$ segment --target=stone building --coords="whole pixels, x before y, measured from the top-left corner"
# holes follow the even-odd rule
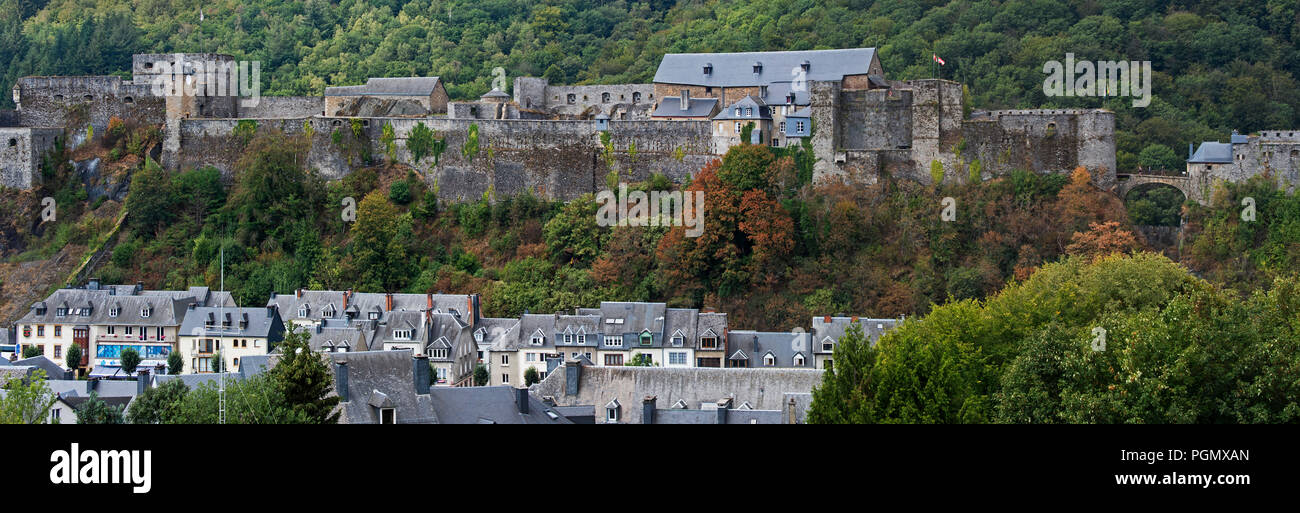
[[[369,78],[365,85],[329,87],[325,88],[325,116],[366,117],[418,117],[447,113],[448,95],[439,77],[412,77],[408,78]]]

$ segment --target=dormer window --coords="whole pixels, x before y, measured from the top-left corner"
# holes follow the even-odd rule
[[[153,310],[149,307],[147,306],[141,309],[141,317],[146,318],[150,317]]]
[[[801,367],[805,365],[805,357],[801,354],[796,354],[793,359],[793,365],[797,367]]]
[[[395,408],[380,408],[380,424],[396,424],[395,413]]]
[[[309,306],[305,304],[300,306],[298,310],[298,316],[302,318],[306,318],[309,313]]]
[[[564,343],[567,344],[572,344],[572,334],[566,333],[564,335]]]
[[[485,331],[482,329],[478,329],[474,334],[475,341],[479,343],[483,342],[485,334]]]
[[[109,316],[112,317],[117,317],[120,313],[120,308],[116,307],[112,307],[109,311]]]
[[[410,340],[413,334],[412,330],[394,330],[394,338],[402,340]]]
[[[613,336],[604,336],[604,342],[606,346],[615,347],[623,347],[623,339],[622,335],[615,335]]]
[[[619,421],[620,415],[621,405],[617,399],[614,399],[605,405],[606,413],[606,421],[610,423],[615,423]]]
[[[440,359],[448,359],[448,350],[444,348],[445,349],[433,349],[430,356],[431,358]]]
[[[753,66],[753,73],[756,74],[761,74],[762,72],[763,66],[761,62],[756,62]]]
[[[748,117],[752,117],[753,115],[753,108],[751,107],[746,107],[745,110],[745,116]]]
[[[323,312],[323,317],[331,317],[331,318],[335,316],[335,310],[333,305],[328,305]]]
[[[772,353],[768,353],[763,357],[764,366],[775,366],[775,358]]]
[[[810,61],[805,60],[800,64],[802,71],[806,72],[810,71]]]
[[[370,312],[369,313],[369,319],[372,320],[378,320],[381,314],[377,311],[372,311]]]
[[[56,309],[56,316],[58,317],[62,317],[66,316],[67,312],[67,309],[63,307],[60,307]]]
[[[834,348],[834,341],[829,338],[825,338],[822,343],[822,350],[825,352],[833,352]]]
[[[711,75],[713,71],[713,67],[711,63],[706,63],[703,67],[703,74],[707,76]]]
[[[645,346],[651,345],[652,341],[652,335],[648,330],[644,330],[640,335],[639,340],[640,338],[640,345]]]
[[[738,117],[741,116],[741,112],[742,112],[740,107],[736,107],[734,110],[734,115]]]
[[[543,345],[545,336],[538,332],[533,334],[530,340],[531,345]]]

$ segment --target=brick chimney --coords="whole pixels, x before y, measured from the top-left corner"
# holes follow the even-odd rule
[[[393,297],[392,293],[386,293],[386,311],[391,312],[393,309]]]
[[[644,397],[643,401],[642,424],[654,424],[654,420],[656,408],[657,396],[652,395]]]
[[[345,311],[349,305],[350,297],[350,291],[343,291],[343,302],[342,306]]]

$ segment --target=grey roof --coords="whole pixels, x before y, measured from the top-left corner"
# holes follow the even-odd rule
[[[241,358],[239,373],[246,379],[260,374],[273,366],[275,361],[278,361],[279,355],[271,355],[251,355]]]
[[[134,396],[108,396],[98,395],[100,400],[110,406],[121,407],[124,411],[129,404],[134,398]],[[80,411],[84,404],[88,402],[90,398],[89,396],[60,396],[60,399],[73,408]]]
[[[694,408],[703,403],[714,403],[723,398],[730,398],[735,406],[748,401],[755,410],[782,410],[786,394],[809,393],[821,383],[823,371],[807,369],[740,368],[606,367],[579,366],[577,394],[566,395],[567,372],[552,372],[541,382],[530,387],[530,393],[537,397],[551,396],[562,406],[604,405],[616,399],[622,406],[622,422],[641,423],[642,398],[655,395],[659,405],[672,405],[681,399]]]
[[[463,294],[391,294],[392,302],[390,307],[389,294],[323,290],[302,290],[287,294],[276,294],[268,300],[267,306],[276,305],[284,321],[319,321],[326,318],[346,320],[349,313],[354,314],[356,320],[369,320],[371,311],[378,313],[380,322],[385,321],[390,312],[410,311],[421,312],[428,310],[447,312],[454,311],[467,321],[472,313],[470,309],[471,296]],[[308,306],[306,317],[300,317],[300,306]],[[326,316],[332,310],[334,316]]]
[[[12,365],[8,366],[0,366],[0,385],[10,379],[15,378],[28,379],[33,372],[39,369],[39,367],[28,365]]]
[[[713,120],[758,120],[771,119],[769,107],[760,99],[754,96],[746,96],[735,102],[731,105],[723,109]],[[741,110],[739,116],[735,113],[737,109]]]
[[[810,107],[805,107],[786,115],[786,119],[793,118],[811,118],[812,115]]]
[[[716,98],[690,98],[688,102],[688,109],[682,110],[680,106],[680,97],[663,97],[651,115],[653,117],[699,117],[706,118],[712,116],[717,109],[718,101]]]
[[[487,93],[481,95],[481,98],[510,98],[510,95],[501,91],[495,88]]]
[[[37,302],[17,323],[27,324],[34,323],[73,325],[93,325],[180,326],[190,304],[201,306],[214,306],[221,303],[233,306],[229,293],[213,293],[206,287],[193,287],[184,291],[164,291],[142,290],[137,293],[137,286],[118,286],[110,285],[91,289],[58,289],[42,302]],[[64,307],[68,309],[64,316],[58,316],[58,309]],[[90,307],[89,315],[79,314],[78,310]],[[38,306],[47,306],[43,314],[37,314]],[[150,314],[147,318],[142,316],[142,312],[147,306]],[[116,308],[118,315],[110,315]]]
[[[769,83],[767,93],[762,99],[770,105],[785,105],[806,106],[810,105],[809,91],[806,85],[796,91],[793,83],[789,81]],[[793,103],[787,102],[787,96],[792,93],[794,94],[794,99]]]
[[[749,367],[801,368],[810,369],[815,368],[815,359],[812,352],[809,333],[775,332],[761,332],[742,330],[728,332],[727,349],[734,355],[738,349],[750,357]],[[795,355],[801,355],[803,359],[802,365],[795,365]],[[769,366],[764,363],[767,355],[772,356],[773,365]]]
[[[97,380],[95,391],[98,395],[105,398],[112,397],[134,397],[138,390],[136,381],[131,380]],[[50,379],[46,382],[52,393],[64,396],[72,397],[76,396],[85,397],[89,396],[91,380]]]
[[[358,424],[373,424],[379,422],[379,411],[370,405],[371,399],[377,397],[376,392],[383,395],[386,401],[390,401],[395,409],[397,424],[438,423],[429,395],[417,395],[415,391],[412,355],[406,351],[367,351],[365,352],[335,353],[328,355],[335,364],[335,390],[337,394],[337,363],[346,362],[348,370],[348,396],[341,399],[340,407],[343,412],[339,423]]]
[[[154,378],[155,387],[156,387],[173,380],[179,380],[192,390],[204,383],[210,383],[217,384],[223,375],[227,381],[241,381],[246,378],[242,373],[236,372],[228,373],[212,373],[192,374],[170,375],[159,375]]]
[[[178,333],[181,336],[216,336],[266,338],[275,343],[283,339],[284,327],[278,313],[264,307],[255,308],[198,307],[188,310]]]
[[[363,351],[368,349],[367,338],[375,332],[378,324],[367,321],[351,322],[347,320],[333,319],[325,319],[314,327],[300,328],[306,330],[309,335],[308,343],[312,350],[330,352],[338,350],[355,351]]]
[[[439,424],[477,424],[482,423],[505,424],[573,424],[557,411],[529,394],[525,394],[528,404],[529,413],[523,414],[519,412],[516,389],[508,386],[496,386],[492,387],[434,387],[430,393]],[[556,415],[554,419],[547,414],[548,410]]]
[[[422,347],[430,341],[428,327],[424,321],[424,315],[417,311],[399,311],[390,313],[385,323],[381,324],[376,336],[376,346],[381,346],[385,343],[414,343]],[[411,331],[411,338],[399,338],[394,334],[398,331]]]
[[[398,77],[394,78],[369,78],[365,85],[326,87],[324,96],[363,96],[367,95],[382,96],[428,96],[432,94],[438,85],[439,77]]]
[[[12,362],[14,367],[26,366],[30,366],[46,370],[46,379],[62,379],[65,375],[67,371],[60,365],[56,362],[44,356],[38,356],[30,358],[22,359]]]
[[[1236,130],[1235,129],[1231,135],[1230,142],[1232,144],[1244,144],[1249,142],[1249,136],[1240,134]]]
[[[811,65],[805,79],[818,81],[841,80],[844,75],[867,74],[875,55],[875,48],[762,52],[666,54],[661,61],[653,81],[658,83],[729,87],[759,85],[779,81],[789,81],[792,77],[791,70],[806,61]],[[706,76],[702,70],[706,64],[712,64],[712,73]],[[758,74],[753,73],[753,66],[757,63],[762,63],[762,72]]]
[[[701,338],[712,335],[718,337],[720,343],[719,348],[721,347],[722,338],[728,329],[727,314],[716,312],[706,312],[698,314],[697,331],[697,337]]]
[[[691,348],[696,347],[698,320],[698,310],[694,309],[674,308],[666,308],[663,347],[686,347]],[[682,346],[674,346],[674,338],[681,336]]]
[[[1209,142],[1203,142],[1187,163],[1229,163],[1233,162],[1233,152],[1231,143]]]
[[[867,318],[835,316],[821,316],[812,318],[812,336],[813,340],[814,352],[824,354],[830,353],[822,349],[822,344],[829,338],[832,343],[838,342],[839,338],[842,337],[849,325],[856,323],[862,327],[864,336],[874,345],[883,334],[897,327],[903,320],[890,318]]]

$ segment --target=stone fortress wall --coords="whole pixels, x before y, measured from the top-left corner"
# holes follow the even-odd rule
[[[620,181],[637,181],[658,171],[681,183],[714,157],[708,121],[649,121],[656,99],[653,85],[552,86],[543,78],[515,78],[512,101],[451,102],[446,115],[359,118],[372,155],[382,156],[381,126],[391,123],[397,138],[397,160],[417,168],[450,200],[479,198],[488,189],[507,195],[529,189],[550,198],[568,199],[604,188],[609,169],[600,140],[601,127],[609,133]],[[845,82],[810,82],[815,180],[842,179],[869,185],[888,175],[929,184],[933,162],[942,164],[945,180],[969,181],[969,165],[979,159],[984,180],[1020,167],[1043,172],[1068,172],[1080,164],[1092,170],[1099,186],[1114,183],[1114,114],[1103,110],[1038,110],[985,112],[963,120],[960,83],[944,80],[914,80],[879,89],[843,89]],[[231,174],[246,143],[233,134],[241,119],[291,134],[312,133],[308,163],[327,178],[341,178],[360,162],[332,140],[334,130],[351,131],[352,118],[325,117],[323,97],[261,97],[257,105],[240,105],[237,97],[157,96],[152,85],[164,68],[155,61],[177,62],[174,54],[134,55],[132,80],[110,77],[26,77],[14,87],[19,130],[46,128],[64,130],[74,147],[89,126],[100,132],[114,116],[163,127],[162,165],[172,169],[211,165]],[[447,149],[435,166],[430,157],[416,164],[403,144],[412,127],[421,122],[446,139]],[[33,161],[39,163],[40,136],[30,144],[16,145],[25,156],[5,154],[5,183],[30,187],[35,181]],[[480,152],[472,159],[460,152],[472,125],[478,127]],[[231,62],[230,56],[185,53],[178,59]],[[608,121],[594,119],[599,113],[610,117]]]

